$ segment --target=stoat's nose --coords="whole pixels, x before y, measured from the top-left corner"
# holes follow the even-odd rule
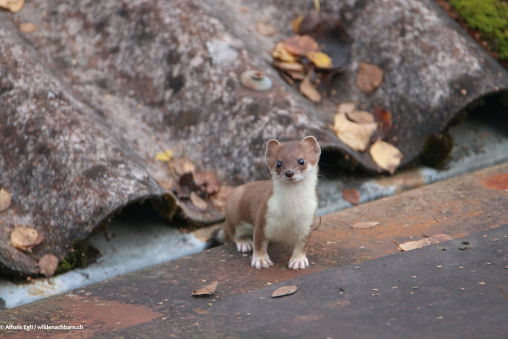
[[[288,170],[285,172],[285,176],[289,178],[293,177],[294,176],[294,172],[290,170]]]

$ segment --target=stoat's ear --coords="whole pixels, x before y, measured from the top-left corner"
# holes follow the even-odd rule
[[[276,139],[270,139],[267,144],[266,149],[265,155],[266,159],[267,159],[271,158],[275,156],[276,152],[281,145]]]
[[[311,153],[315,155],[316,156],[320,156],[321,152],[321,149],[315,137],[313,136],[308,136],[304,138],[301,143],[307,146]]]

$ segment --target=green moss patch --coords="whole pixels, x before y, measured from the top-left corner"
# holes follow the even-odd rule
[[[76,268],[82,268],[95,261],[99,257],[100,253],[96,248],[90,245],[84,240],[75,240],[73,243],[72,252],[60,262],[57,269],[55,274],[61,274]]]
[[[508,60],[508,3],[498,0],[449,0],[452,6],[464,19],[471,28],[480,31],[487,39],[491,39],[494,46],[499,52],[501,59]]]

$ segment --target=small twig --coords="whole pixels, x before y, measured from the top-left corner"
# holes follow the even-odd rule
[[[344,221],[340,220],[339,221],[339,222],[347,226],[352,227],[352,225]]]
[[[506,298],[508,299],[508,296],[504,291],[501,285],[498,285],[498,289],[499,288],[501,292],[505,297]]]
[[[400,251],[406,251],[394,240],[392,240],[397,246]]]
[[[315,8],[319,13],[320,10],[320,0],[314,0],[314,4]]]
[[[321,218],[323,217],[320,217],[319,219],[319,223],[315,228],[314,226],[313,231],[317,230],[321,225]]]

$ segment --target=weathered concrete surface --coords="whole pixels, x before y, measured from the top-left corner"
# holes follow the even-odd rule
[[[288,1],[273,3],[253,1],[158,2],[139,0],[127,2],[82,0],[71,2],[49,0],[28,3],[18,15],[0,12],[0,133],[6,141],[0,144],[0,185],[13,195],[12,208],[1,214],[0,261],[4,267],[27,274],[38,273],[37,261],[44,254],[51,253],[61,259],[70,252],[73,239],[86,237],[99,223],[121,207],[134,200],[165,196],[169,205],[177,204],[191,220],[202,222],[218,220],[221,216],[216,208],[201,214],[187,201],[175,199],[170,190],[160,187],[157,182],[172,180],[166,165],[154,161],[155,153],[170,148],[178,155],[187,155],[200,171],[211,170],[224,182],[238,183],[267,176],[262,154],[269,138],[293,139],[313,134],[325,148],[350,152],[365,168],[378,169],[367,154],[351,152],[326,125],[332,121],[338,102],[356,101],[366,109],[381,107],[391,111],[394,126],[388,140],[403,150],[405,164],[417,156],[427,134],[440,132],[458,111],[477,98],[508,88],[507,72],[491,59],[430,1],[374,1],[322,2],[323,8],[340,15],[354,41],[350,68],[332,84],[336,94],[318,106],[311,104],[283,81],[271,67],[269,52],[277,41],[291,35],[291,20],[310,9],[311,3]],[[18,252],[8,242],[15,223],[33,227],[45,234],[46,241],[31,253]],[[372,94],[363,95],[355,85],[358,61],[378,64],[385,72],[383,85]],[[254,92],[241,86],[239,76],[245,69],[260,69],[273,79],[274,87],[267,92]],[[258,35],[253,29],[256,21],[268,21],[281,30],[271,38]],[[39,28],[33,33],[23,33],[17,28],[24,22],[35,23]]]
[[[111,336],[142,337],[174,336],[179,337],[262,337],[271,336],[335,337],[339,333],[348,337],[358,334],[362,337],[401,337],[416,333],[426,337],[460,337],[469,336],[498,337],[508,330],[505,318],[508,299],[500,292],[508,290],[507,268],[508,264],[508,228],[505,211],[508,203],[508,163],[499,166],[362,205],[322,218],[322,225],[315,231],[310,248],[310,269],[295,272],[286,268],[290,253],[288,249],[271,246],[269,251],[275,267],[259,271],[250,267],[250,257],[239,254],[233,246],[218,247],[205,252],[123,276],[59,296],[53,297],[0,313],[0,324],[84,325],[81,331],[34,331],[27,334],[42,337],[71,334],[84,337]],[[391,239],[401,243],[422,238],[422,233],[430,237],[443,234],[456,239],[401,253]],[[196,298],[190,296],[191,291],[215,280],[219,282],[215,296]],[[270,295],[278,286],[297,285],[298,291],[293,296],[271,300]],[[381,225],[366,229],[356,229],[344,224],[376,219]],[[14,336],[20,333],[12,330],[1,333]]]

